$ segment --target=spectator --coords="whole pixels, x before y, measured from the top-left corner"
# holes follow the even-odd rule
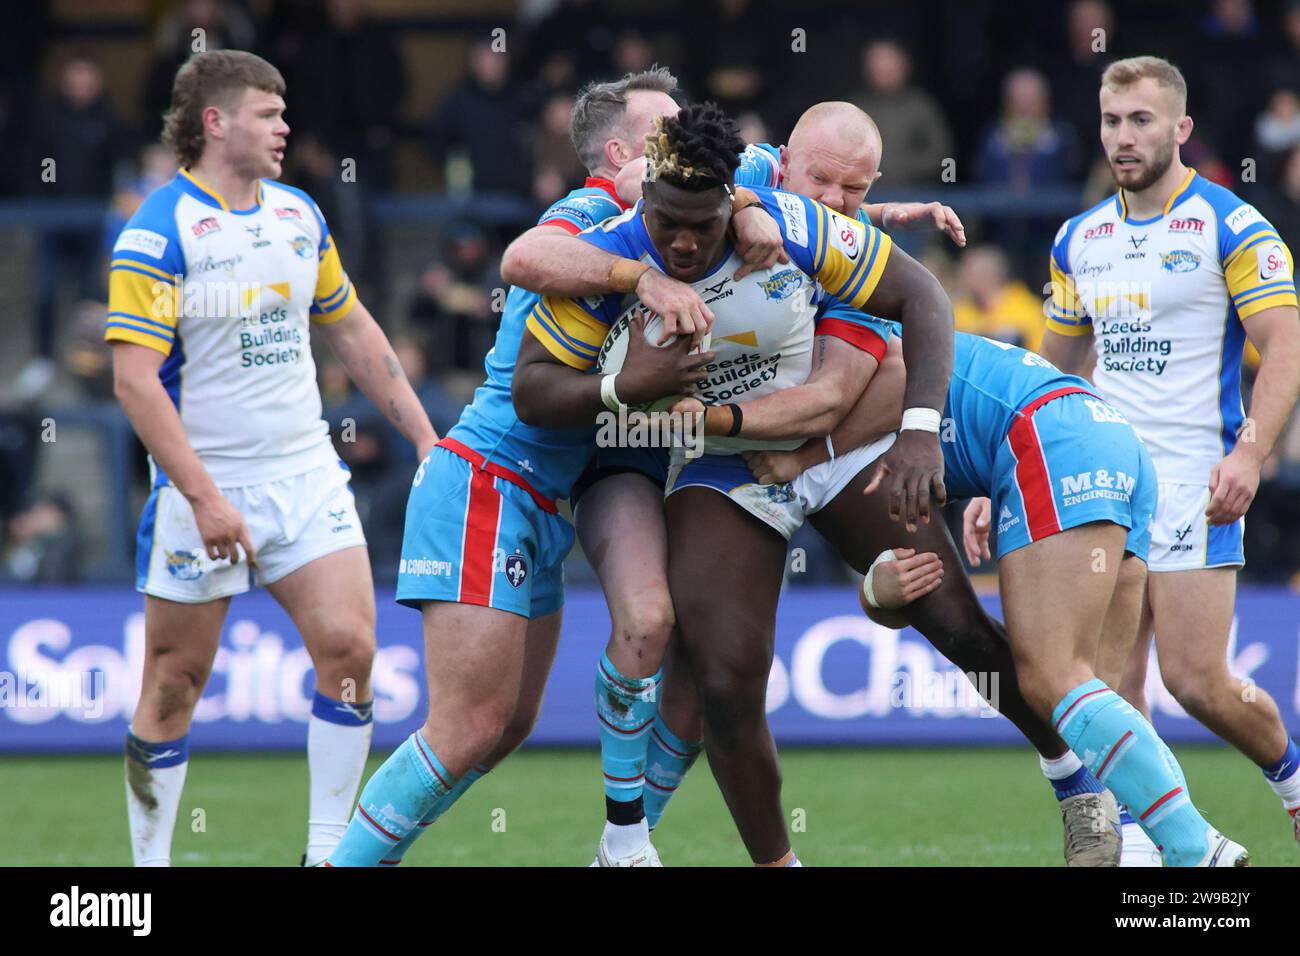
[[[762,109],[766,82],[763,69],[772,34],[760,5],[752,0],[705,0],[692,5],[692,20],[688,33],[687,63],[694,67],[691,85],[699,99],[714,100],[731,115]]]
[[[1045,78],[1036,70],[1025,68],[1012,71],[1004,80],[1002,114],[999,120],[986,131],[980,151],[979,177],[984,183],[1008,186],[1013,194],[1025,195],[1034,187],[1068,181],[1074,175],[1078,139],[1070,125],[1052,120],[1050,108],[1050,93]]]
[[[8,535],[3,558],[3,573],[8,579],[28,584],[75,583],[80,579],[81,538],[74,509],[69,498],[59,493],[48,493],[40,496],[31,506],[14,516],[9,522]]]
[[[1272,58],[1266,72],[1266,84],[1269,89],[1284,88],[1300,92],[1300,0],[1290,0],[1283,13],[1281,30],[1278,38],[1281,48]]]
[[[1265,181],[1275,181],[1282,164],[1293,148],[1300,144],[1300,98],[1295,89],[1277,89],[1270,98],[1268,109],[1256,119],[1255,138],[1261,152],[1259,178]]]
[[[1098,105],[1098,92],[1101,74],[1113,58],[1106,52],[1115,39],[1114,11],[1106,0],[1074,0],[1067,9],[1067,39],[1065,56],[1055,60],[1049,71],[1050,85],[1055,97],[1058,114],[1066,121],[1090,144],[1095,142],[1100,123]]]
[[[478,371],[495,335],[501,299],[503,295],[496,260],[491,254],[487,239],[479,227],[468,224],[454,224],[446,230],[442,260],[430,264],[421,276],[421,290],[411,309],[410,320],[431,341],[439,343],[436,370]]]
[[[1024,282],[1010,277],[1007,257],[999,248],[989,245],[970,248],[960,258],[957,293],[953,296],[954,322],[956,330],[984,336],[1036,351],[1041,341],[1045,322],[1042,297],[1034,294]]]
[[[317,30],[305,37],[296,56],[283,65],[288,90],[311,91],[300,105],[295,98],[292,119],[297,140],[314,139],[333,159],[330,179],[338,181],[338,160],[347,157],[355,158],[360,174],[357,181],[386,188],[391,180],[391,159],[395,132],[400,124],[400,112],[407,93],[407,78],[402,51],[390,29],[370,16],[368,0],[328,0]]]
[[[228,49],[255,50],[256,36],[252,22],[239,6],[229,0],[185,0],[160,22],[156,36],[155,51],[143,92],[143,104],[148,126],[142,131],[150,142],[159,137],[162,129],[162,117],[169,105],[172,87],[176,72],[194,52]]]
[[[38,197],[85,200],[107,203],[112,191],[114,172],[127,147],[125,131],[105,96],[103,74],[97,62],[86,53],[72,55],[61,68],[56,96],[42,105],[32,167],[50,170],[50,179],[33,180]],[[81,299],[102,299],[104,295],[98,230],[72,229],[49,231],[41,237],[38,261],[34,339],[35,355],[19,376],[13,389],[20,399],[31,399],[47,389],[55,372],[54,354],[61,290],[70,289]]]
[[[748,143],[770,143],[768,129],[761,116],[754,112],[745,112],[736,117],[741,139]]]
[[[655,62],[653,47],[645,36],[635,30],[627,30],[620,34],[615,44],[612,59],[612,72],[618,75],[643,72],[652,68]]]
[[[471,47],[468,78],[447,96],[429,125],[428,138],[435,165],[445,166],[452,150],[463,150],[470,166],[473,191],[520,193],[533,178],[520,130],[526,119],[521,101],[509,79],[509,60],[507,52],[495,52],[490,41],[482,41]]]
[[[539,205],[548,206],[584,180],[586,176],[586,170],[574,149],[569,130],[574,98],[571,94],[555,94],[545,104],[535,145],[534,162],[537,171],[534,177],[533,197]]]
[[[1240,168],[1240,161],[1249,153],[1252,136],[1251,121],[1265,105],[1265,93],[1259,63],[1264,52],[1259,23],[1250,0],[1214,0],[1210,11],[1202,21],[1194,54],[1188,58],[1191,109],[1208,143],[1231,167]]]
[[[896,41],[884,39],[871,42],[863,49],[862,72],[865,88],[851,97],[876,123],[886,146],[884,174],[891,187],[933,185],[939,181],[944,159],[953,156],[952,138],[948,122],[934,99],[928,93],[910,84],[911,62],[909,55]]]
[[[137,159],[138,171],[126,180],[113,194],[105,224],[103,239],[105,255],[110,252],[125,224],[149,194],[173,178],[177,169],[177,163],[170,149],[159,142],[144,146]]]

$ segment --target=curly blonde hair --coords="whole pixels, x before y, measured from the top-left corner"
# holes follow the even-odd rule
[[[225,50],[194,54],[178,71],[173,84],[170,105],[164,116],[163,143],[172,149],[181,166],[190,167],[199,161],[205,145],[203,111],[209,106],[216,106],[224,110],[234,110],[245,89],[252,88],[283,96],[286,88],[283,77],[277,68],[262,58],[244,51]]]

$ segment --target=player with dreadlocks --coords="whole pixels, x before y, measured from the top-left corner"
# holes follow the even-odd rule
[[[735,277],[742,264],[729,235],[733,185],[742,143],[733,122],[710,103],[661,119],[646,148],[647,170],[642,203],[581,237],[630,261],[628,268],[657,269],[700,290],[725,286],[730,296],[714,298],[712,340],[695,393],[708,404],[727,405],[801,384],[811,372],[818,313],[837,299],[907,326],[906,357],[917,374],[908,378],[903,432],[883,456],[888,468],[888,492],[896,510],[911,522],[928,520],[932,492],[940,502],[944,496],[938,426],[952,360],[951,306],[937,281],[879,231],[801,196],[759,187],[753,197],[778,223],[790,264]],[[794,863],[780,801],[780,774],[763,707],[773,648],[776,605],[788,535],[802,519],[801,506],[782,489],[758,485],[739,452],[787,445],[741,439],[733,435],[705,441],[703,457],[673,468],[668,481],[669,585],[678,614],[683,654],[701,696],[711,766],[754,863],[780,866]],[[589,423],[601,412],[668,396],[648,393],[640,366],[654,352],[632,333],[623,369],[590,376],[609,327],[626,308],[622,295],[578,299],[544,297],[530,317],[513,382],[516,411],[529,424],[552,427]],[[885,343],[865,315],[847,337],[877,360]],[[648,843],[640,857],[622,865],[653,864],[658,860]],[[643,707],[653,719],[654,701],[629,699],[628,708]],[[663,351],[686,353],[690,342],[684,340]]]

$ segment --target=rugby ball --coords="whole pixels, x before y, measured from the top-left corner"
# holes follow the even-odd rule
[[[633,320],[639,316],[646,316],[644,335],[649,343],[657,347],[669,347],[681,337],[676,335],[661,346],[657,344],[663,333],[664,321],[659,315],[648,310],[636,301],[623,312],[611,326],[596,360],[595,367],[598,374],[615,374],[622,369],[627,353],[629,336]],[[632,409],[645,412],[656,412],[671,409],[682,396],[676,395],[637,405],[628,405]],[[706,331],[699,344],[692,347],[690,355],[710,350],[711,335]]]

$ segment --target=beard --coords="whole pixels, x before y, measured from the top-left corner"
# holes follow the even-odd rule
[[[1168,170],[1172,164],[1175,145],[1175,138],[1171,135],[1166,142],[1158,148],[1149,163],[1145,165],[1144,169],[1139,178],[1126,185],[1121,183],[1113,161],[1111,165],[1112,175],[1117,184],[1133,192],[1139,192],[1149,187],[1163,176]]]

